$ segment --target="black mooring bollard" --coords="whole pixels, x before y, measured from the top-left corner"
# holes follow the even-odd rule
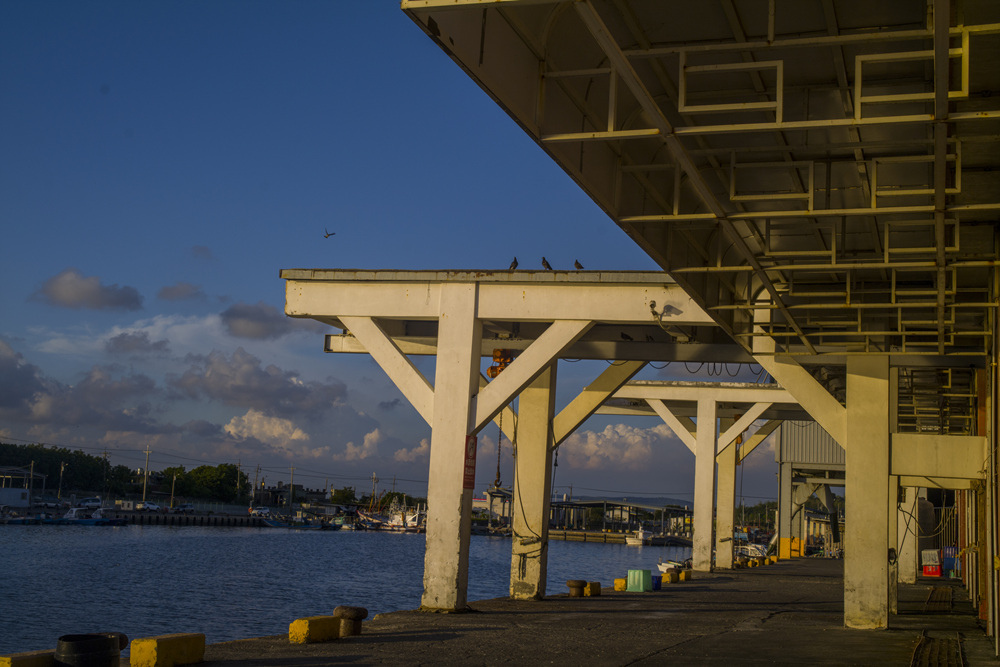
[[[54,657],[56,667],[118,667],[120,660],[120,651],[128,645],[128,640],[125,634],[116,632],[108,633],[76,634],[60,636],[57,641],[57,645]]]

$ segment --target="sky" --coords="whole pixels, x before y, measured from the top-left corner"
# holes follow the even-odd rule
[[[430,429],[372,360],[364,355],[324,355],[322,334],[337,332],[312,321],[285,318],[282,268],[505,269],[515,255],[523,268],[540,269],[543,254],[559,270],[579,259],[589,270],[658,270],[657,266],[391,0],[339,1],[2,1],[0,10],[0,225],[5,253],[0,268],[0,441],[82,449],[132,467],[142,467],[148,447],[150,468],[235,463],[270,484],[294,478],[309,488],[354,486],[367,491],[374,473],[381,489],[426,494]],[[692,498],[694,457],[659,419],[594,416],[560,447],[554,485],[556,495]],[[773,446],[767,441],[743,465],[737,482],[748,505],[777,495]],[[677,363],[644,370],[636,379],[755,380],[757,367],[686,368]],[[559,363],[557,403],[563,405],[602,371],[602,362]],[[489,424],[479,435],[478,495],[497,478],[497,427]],[[499,451],[501,482],[512,483],[511,448],[505,437]]]

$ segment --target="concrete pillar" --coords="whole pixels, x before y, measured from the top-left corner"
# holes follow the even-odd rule
[[[899,565],[898,572],[899,582],[911,584],[916,583],[919,565],[918,540],[919,525],[917,519],[917,488],[904,488],[904,500],[900,504],[897,511],[897,525],[898,561]]]
[[[778,557],[784,559],[791,558],[792,522],[793,495],[792,474],[792,466],[791,462],[782,461],[779,468],[779,501],[777,526],[778,536]]]
[[[719,568],[729,569],[733,568],[734,544],[733,540],[734,530],[735,492],[737,465],[736,463],[738,448],[736,444],[732,443],[723,450],[717,457],[718,470],[717,485],[716,522],[716,556],[715,565]]]
[[[556,383],[556,366],[554,362],[521,392],[519,402],[519,416],[514,478],[512,552],[510,582],[510,597],[516,599],[543,599],[546,588],[547,558],[552,466],[552,425]]]
[[[717,428],[716,423],[716,401],[711,398],[701,398],[697,404],[696,448],[693,530],[693,570],[707,572],[711,571],[712,565],[715,482]]]
[[[887,507],[886,513],[887,519],[887,545],[894,550],[896,554],[895,558],[887,559],[888,577],[888,588],[887,593],[888,613],[893,614],[898,613],[898,580],[899,576],[898,553],[898,512],[899,480],[898,476],[889,476],[888,486]]]
[[[889,365],[887,355],[873,356],[849,356],[847,366],[846,478],[845,487],[847,541],[844,568],[844,606],[846,627],[862,629],[882,629],[888,626],[888,592],[887,533],[888,517],[890,420],[889,415]]]
[[[473,485],[468,483],[466,467],[468,457],[467,436],[471,435],[475,421],[475,396],[478,392],[481,345],[481,328],[475,316],[478,291],[476,284],[442,284],[440,293],[438,353],[436,363],[428,489],[428,508],[422,605],[423,609],[454,611],[465,609],[467,605],[468,563]],[[474,459],[471,480],[474,484]],[[471,455],[476,455],[473,441]]]

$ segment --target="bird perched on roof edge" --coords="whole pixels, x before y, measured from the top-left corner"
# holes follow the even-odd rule
[[[551,266],[544,256],[542,258],[542,263],[543,267],[547,270],[552,270]]]
[[[518,261],[516,257],[517,256],[515,256],[510,264],[509,269],[510,270],[515,270],[518,266]]]
[[[576,261],[575,259],[574,264],[575,269],[580,270],[584,269],[583,265],[577,260]]]

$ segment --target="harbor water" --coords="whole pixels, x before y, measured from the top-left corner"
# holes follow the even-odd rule
[[[0,654],[53,648],[62,634],[119,631],[131,638],[177,632],[203,632],[209,643],[249,637],[284,634],[294,618],[330,614],[336,605],[365,606],[371,614],[418,608],[422,591],[424,535],[353,531],[299,531],[282,529],[143,526],[118,527],[34,526],[0,526],[2,550],[0,585]],[[566,579],[585,579],[609,585],[629,569],[655,569],[658,558],[682,560],[690,556],[690,548],[552,541],[549,545],[547,588],[550,594],[566,593]],[[469,601],[506,596],[508,592],[511,542],[505,538],[473,535],[470,548]]]

